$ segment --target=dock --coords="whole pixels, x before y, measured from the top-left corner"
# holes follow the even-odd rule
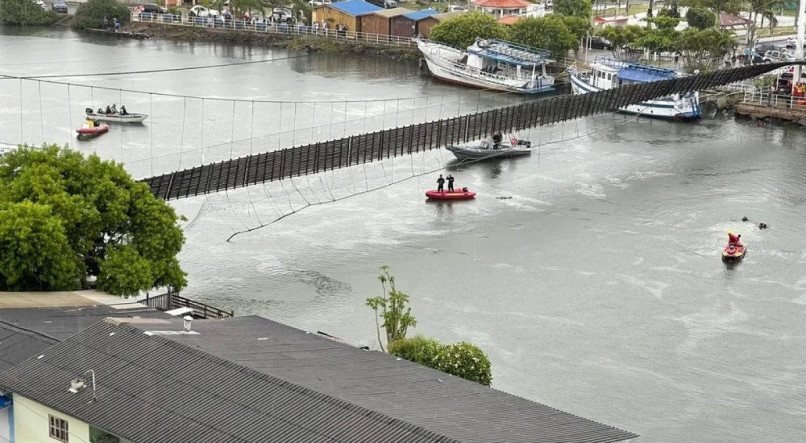
[[[770,96],[769,93],[763,93],[758,92],[746,94],[743,100],[736,104],[735,111],[736,115],[757,119],[774,119],[806,125],[806,103],[803,97],[794,97],[786,95],[774,95]]]
[[[92,29],[87,29],[86,31],[91,33],[112,36],[119,38],[123,38],[138,39],[140,40],[149,38],[149,35],[144,33],[122,31],[118,31],[101,29],[94,28]]]

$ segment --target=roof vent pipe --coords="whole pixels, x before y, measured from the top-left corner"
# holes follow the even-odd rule
[[[184,327],[184,331],[186,332],[190,332],[191,330],[191,323],[193,319],[190,315],[187,315],[183,317],[184,323],[183,321]]]

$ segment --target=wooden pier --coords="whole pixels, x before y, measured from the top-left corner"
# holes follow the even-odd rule
[[[140,40],[149,38],[149,34],[142,33],[122,31],[109,30],[93,28],[94,29],[87,29],[86,31],[91,33],[112,36],[119,38],[123,38],[138,39]]]
[[[736,105],[735,111],[736,115],[757,119],[774,119],[791,122],[806,126],[806,104],[803,97],[794,97],[783,95],[773,95],[771,96],[767,93],[756,93],[747,93],[744,99]]]

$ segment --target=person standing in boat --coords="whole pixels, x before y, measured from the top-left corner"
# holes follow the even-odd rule
[[[111,113],[115,114],[118,113],[116,106],[116,104],[113,104],[111,108]]]
[[[120,115],[128,115],[128,111],[126,110],[125,105],[121,105],[120,111]]]
[[[437,182],[438,186],[437,191],[440,192],[444,192],[444,186],[445,180],[441,174],[440,174],[438,179]]]
[[[729,246],[741,246],[741,234],[737,235],[732,232],[728,231],[728,242]]]
[[[448,188],[448,192],[454,192],[454,178],[453,176],[449,174],[447,177]]]

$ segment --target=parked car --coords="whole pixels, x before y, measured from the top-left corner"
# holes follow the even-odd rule
[[[450,12],[457,11],[464,11],[467,9],[463,7],[456,5],[450,5],[448,8],[449,13]]]
[[[788,61],[790,62],[795,60],[794,55],[788,51],[784,50],[769,50],[764,53],[763,60],[766,62],[781,62]]]
[[[609,50],[613,47],[612,43],[608,40],[604,38],[597,36],[592,36],[590,39],[590,48],[595,49]]]
[[[774,50],[778,50],[779,48],[773,44],[769,43],[759,43],[755,45],[754,49],[756,53],[762,56],[767,52],[770,51]]]
[[[189,17],[205,17],[212,16],[214,17],[219,15],[219,12],[217,10],[209,9],[205,7],[200,5],[193,6],[188,12]]]
[[[382,7],[388,9],[397,7],[398,4],[396,0],[368,0],[368,2],[377,6]]]
[[[272,11],[272,20],[276,23],[285,22],[290,24],[293,20],[293,14],[291,10],[286,8],[274,8]]]
[[[167,12],[164,8],[156,4],[143,4],[138,7],[139,12],[143,13],[156,14],[163,14]]]
[[[51,5],[51,9],[53,12],[62,13],[68,13],[68,7],[65,0],[53,0],[52,7]]]
[[[332,3],[332,0],[310,0],[309,3],[312,7],[322,6],[324,5],[328,5]]]
[[[786,49],[790,49],[792,50],[796,49],[797,42],[795,38],[788,38],[785,45]],[[806,47],[806,40],[803,45],[805,49]]]

